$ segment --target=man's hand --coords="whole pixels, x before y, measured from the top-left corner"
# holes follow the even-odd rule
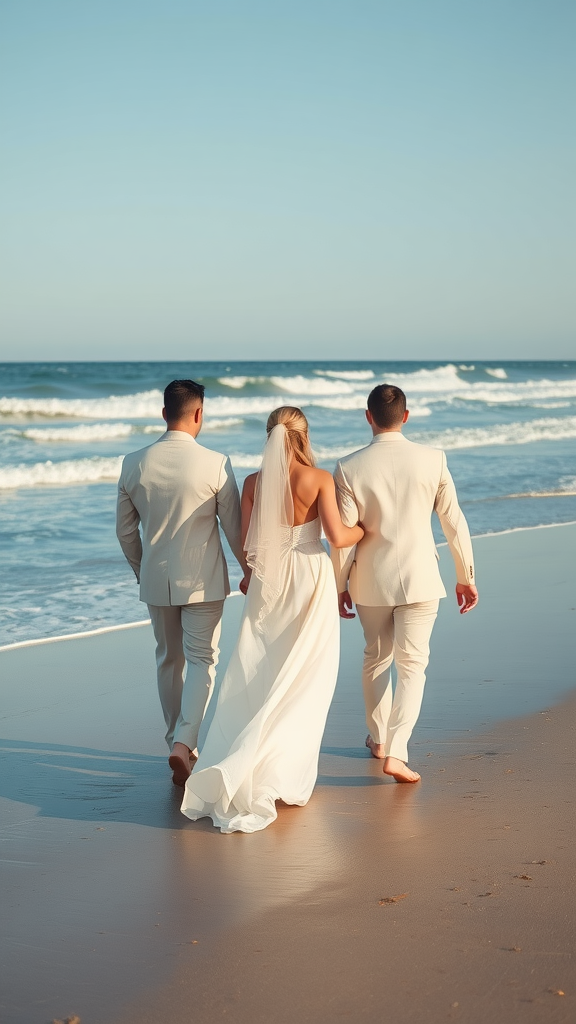
[[[352,610],[352,600],[349,591],[344,591],[338,595],[339,616],[345,619],[351,619],[355,617],[355,613]]]
[[[474,585],[456,584],[456,593],[458,605],[460,609],[460,614],[464,614],[468,612],[478,604],[478,590]]]

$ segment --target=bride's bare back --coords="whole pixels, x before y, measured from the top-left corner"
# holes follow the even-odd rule
[[[312,521],[320,516],[325,535],[331,545],[337,548],[352,547],[362,539],[364,532],[360,526],[346,527],[342,522],[336,500],[334,481],[330,473],[325,470],[303,465],[293,457],[290,464],[290,483],[294,508],[294,526],[299,526]],[[255,487],[258,474],[254,473],[246,478],[242,495],[242,538],[245,542],[253,506]]]
[[[312,521],[320,515],[319,506],[319,498],[321,487],[323,482],[322,477],[331,477],[326,471],[304,465],[293,459],[290,468],[290,480],[294,509],[294,527]]]

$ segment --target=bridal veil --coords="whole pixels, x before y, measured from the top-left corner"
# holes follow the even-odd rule
[[[256,482],[253,509],[245,544],[247,562],[262,585],[262,604],[256,625],[262,632],[264,623],[273,606],[285,589],[289,557],[292,546],[292,529],[294,514],[293,500],[290,485],[288,436],[284,424],[278,424],[270,430],[264,450],[261,469]]]

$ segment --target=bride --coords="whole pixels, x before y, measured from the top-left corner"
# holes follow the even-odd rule
[[[340,519],[332,475],[315,467],[309,441],[307,420],[300,409],[284,406],[270,414],[261,471],[246,478],[242,496],[242,537],[251,574],[240,584],[247,597],[238,640],[223,680],[213,720],[192,775],[187,780],[181,809],[192,821],[208,815],[223,833],[260,831],[277,818],[276,801],[303,806],[309,800],[317,777],[319,749],[336,681],[339,659],[339,623],[336,588],[332,565],[321,542],[321,526],[333,547],[351,547],[364,536],[361,526],[345,527]]]

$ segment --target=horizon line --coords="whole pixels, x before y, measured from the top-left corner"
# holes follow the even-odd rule
[[[96,364],[123,363],[136,364],[140,363],[153,364],[180,363],[279,363],[348,363],[352,365],[380,363],[423,363],[454,364],[459,362],[494,363],[553,363],[576,364],[576,360],[565,357],[549,358],[478,358],[474,356],[460,356],[436,359],[422,358],[375,358],[358,359],[296,358],[235,358],[196,359],[192,358],[142,359],[115,358],[105,359],[71,359],[67,358],[57,359],[0,359],[0,365],[20,365],[41,363],[52,364],[70,363],[75,364]]]

